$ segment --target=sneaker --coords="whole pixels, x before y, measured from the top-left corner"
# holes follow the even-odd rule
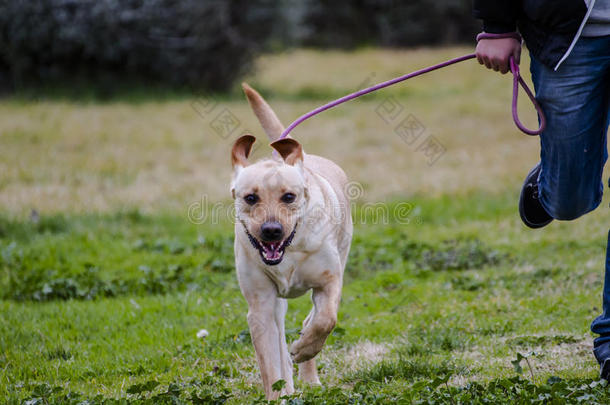
[[[539,199],[538,180],[541,168],[541,164],[539,163],[528,173],[521,191],[519,203],[519,210],[520,216],[525,225],[534,229],[543,227],[550,223],[553,219],[544,209]]]

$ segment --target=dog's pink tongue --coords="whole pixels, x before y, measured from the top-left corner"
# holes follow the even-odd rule
[[[280,256],[279,248],[281,244],[278,242],[274,243],[263,243],[263,246],[266,254],[266,258],[269,259],[273,260],[274,259],[278,259]]]

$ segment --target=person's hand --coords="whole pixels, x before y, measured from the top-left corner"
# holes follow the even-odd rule
[[[501,72],[503,74],[507,73],[510,69],[510,56],[513,56],[516,63],[520,64],[521,43],[517,40],[513,38],[499,38],[495,39],[483,39],[479,40],[476,49],[476,55],[478,62],[490,69]]]

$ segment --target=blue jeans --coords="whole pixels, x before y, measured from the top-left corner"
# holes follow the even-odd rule
[[[569,56],[556,72],[531,57],[531,72],[538,100],[547,118],[547,127],[540,137],[541,145],[541,171],[539,179],[539,194],[542,205],[553,218],[560,220],[573,220],[595,209],[601,202],[603,191],[602,173],[607,157],[607,134],[610,121],[610,36],[590,38],[580,38]],[[595,344],[610,341],[610,236],[609,232],[603,300],[603,312],[591,325],[592,331],[600,335]]]

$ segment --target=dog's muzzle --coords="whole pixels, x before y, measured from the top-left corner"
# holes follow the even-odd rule
[[[263,262],[267,265],[277,265],[282,261],[285,250],[291,243],[296,232],[297,223],[288,237],[283,241],[265,242],[254,237],[248,230],[244,222],[240,220],[247,236],[253,247],[258,250]]]

